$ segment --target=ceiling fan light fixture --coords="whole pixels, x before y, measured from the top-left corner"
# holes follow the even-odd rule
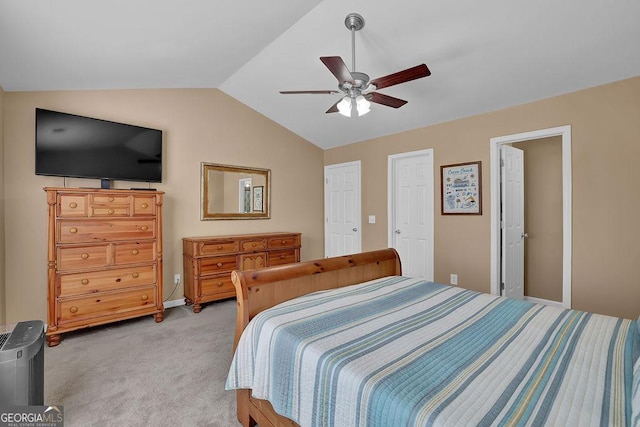
[[[370,111],[370,103],[363,95],[359,95],[354,98],[349,95],[345,95],[342,99],[337,105],[338,112],[342,115],[346,117],[352,117],[355,112],[355,116],[362,116],[366,114]]]
[[[362,95],[358,95],[355,99],[358,116],[362,116],[366,114],[370,111],[370,106],[371,106],[370,102]]]
[[[343,97],[341,101],[337,104],[338,112],[342,115],[347,117],[351,117],[352,107],[352,99],[347,95],[348,96]]]

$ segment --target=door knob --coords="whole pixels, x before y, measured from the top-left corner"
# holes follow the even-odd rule
[[[357,228],[353,228],[352,230],[353,232],[357,232],[359,230]]]
[[[528,234],[526,233],[522,233],[521,237],[522,239],[527,238],[528,238]]]
[[[395,232],[397,234],[401,234],[401,230],[400,229],[396,229]]]

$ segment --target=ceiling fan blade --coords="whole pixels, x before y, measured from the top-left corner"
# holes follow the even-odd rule
[[[327,113],[334,113],[339,111],[337,107],[338,103],[341,102],[342,99],[340,99],[329,108],[326,112]]]
[[[374,92],[365,96],[369,101],[394,108],[398,108],[406,104],[408,101],[382,94],[381,93]]]
[[[383,88],[421,78],[431,75],[431,72],[425,64],[422,64],[417,66],[379,78],[374,79],[370,83],[376,86],[376,90]]]
[[[333,90],[308,90],[304,91],[281,91],[278,93],[283,94],[329,94],[340,93],[339,91]]]
[[[333,56],[329,57],[320,57],[320,59],[324,64],[332,73],[336,77],[340,83],[348,82],[354,84],[352,76],[342,58],[338,56]]]

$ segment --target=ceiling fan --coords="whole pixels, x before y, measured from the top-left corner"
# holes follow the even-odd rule
[[[405,105],[407,101],[376,92],[377,90],[417,79],[429,76],[431,73],[427,66],[423,64],[382,77],[371,80],[367,74],[356,71],[355,58],[355,32],[363,28],[365,23],[364,18],[356,13],[350,13],[345,20],[345,26],[351,31],[352,47],[352,71],[350,71],[341,57],[337,56],[320,57],[320,59],[329,70],[338,80],[338,91],[332,90],[279,91],[282,94],[345,94],[342,98],[329,108],[325,113],[332,113],[336,112],[349,117],[353,114],[361,116],[369,112],[371,102],[394,108],[398,108]]]

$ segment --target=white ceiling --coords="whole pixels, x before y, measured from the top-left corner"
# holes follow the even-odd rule
[[[234,1],[206,0],[119,0],[105,1],[67,0],[0,0],[0,86],[8,91],[161,88],[218,88],[323,149],[329,148],[503,108],[640,75],[640,0],[536,0],[460,0],[456,1],[408,0],[393,2],[374,0],[256,0]],[[373,103],[370,114],[355,119],[324,112],[339,99],[336,95],[280,95],[279,90],[337,89],[337,80],[320,61],[319,56],[341,56],[351,68],[351,35],[343,23],[347,13],[359,12],[367,23],[356,35],[356,69],[375,79],[425,62],[433,75],[379,91],[409,102],[398,110]]]

